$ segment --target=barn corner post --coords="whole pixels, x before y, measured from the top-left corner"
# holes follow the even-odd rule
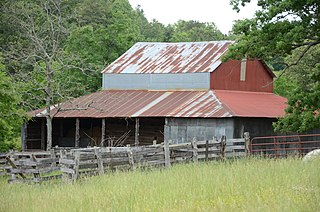
[[[75,147],[79,147],[80,141],[80,119],[78,118],[76,118],[76,124],[75,122],[76,127],[75,138]]]
[[[106,119],[104,118],[102,118],[101,123],[101,141],[100,146],[103,147],[105,146],[106,129]]]
[[[244,134],[244,138],[245,152],[247,157],[250,156],[250,137],[249,132],[245,132]]]
[[[135,146],[139,146],[139,130],[140,126],[139,119],[138,116],[135,120]]]

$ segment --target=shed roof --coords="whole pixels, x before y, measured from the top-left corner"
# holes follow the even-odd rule
[[[205,118],[242,117],[264,117],[273,118],[283,116],[286,105],[286,99],[282,97],[269,93],[242,92],[232,91],[213,90],[205,91],[158,91],[136,90],[103,90],[98,92],[71,100],[56,106],[52,106],[51,111],[56,117],[65,118],[96,118],[119,117],[182,117]],[[44,109],[31,112],[32,117],[42,117],[45,112]],[[56,108],[60,108],[58,112]]]
[[[233,43],[233,41],[209,41],[207,42],[192,42],[170,43],[155,43],[141,42],[137,43],[115,61],[102,71],[102,73],[153,73],[185,73],[208,72],[214,71],[221,63],[221,57],[227,50],[229,45]]]

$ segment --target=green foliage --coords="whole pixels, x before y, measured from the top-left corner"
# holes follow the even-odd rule
[[[305,132],[310,129],[319,128],[320,124],[320,46],[316,46],[311,49],[302,59],[299,64],[288,69],[281,81],[276,83],[277,86],[283,86],[283,90],[287,89],[284,94],[289,100],[289,106],[286,111],[286,115],[284,118],[280,118],[278,122],[274,124],[276,130],[284,132],[289,131]],[[294,51],[294,54],[286,60],[295,61],[299,57],[301,53],[305,48],[301,48]],[[285,84],[281,84],[281,82],[285,82]]]
[[[277,93],[288,97],[289,106],[286,112],[286,116],[282,118],[275,125],[275,130],[286,132],[294,131],[299,132],[305,132],[320,126],[319,115],[320,102],[319,97],[319,56],[316,52],[320,43],[319,0],[302,1],[288,0],[275,0],[271,1],[263,0],[259,0],[258,5],[262,8],[255,15],[254,19],[237,21],[233,28],[233,33],[237,39],[237,43],[231,47],[224,59],[225,60],[232,58],[240,59],[244,57],[264,59],[266,61],[272,61],[273,66],[279,69],[285,67],[285,75],[275,83],[275,89]],[[251,0],[231,0],[231,3],[237,11],[240,7],[245,5]],[[288,58],[284,60],[281,58]]]
[[[309,45],[310,43],[319,44],[319,20],[318,16],[319,10],[319,1],[317,0],[304,1],[288,0],[275,0],[271,1],[263,0],[259,0],[258,4],[261,8],[256,14],[255,18],[238,21],[236,23],[233,27],[233,33],[238,35],[238,42],[232,47],[232,51],[229,51],[227,58],[242,58],[245,56],[252,57],[252,58],[256,57],[267,60],[274,56],[286,56],[291,54],[294,49],[302,45]],[[239,9],[239,5],[244,5],[251,0],[231,0],[231,4],[237,9]]]
[[[18,134],[17,130],[21,125],[23,121],[23,117],[24,115],[23,111],[19,107],[19,103],[20,101],[19,96],[11,79],[4,71],[4,66],[1,62],[2,60],[0,56],[0,152],[6,151],[13,148],[11,141]]]
[[[217,28],[214,23],[203,23],[196,21],[185,21],[181,20],[174,24],[173,27],[174,31],[170,40],[170,41],[175,42],[179,42],[184,41],[182,42],[202,41],[223,40],[225,37]]]
[[[18,211],[22,208],[26,211],[315,211],[319,210],[320,188],[319,174],[320,176],[319,160],[311,161],[307,163],[296,159],[269,160],[265,159],[249,159],[230,162],[214,162],[176,165],[169,169],[160,169],[148,171],[119,172],[83,179],[75,183],[69,184],[58,182],[43,183],[39,185],[8,184],[5,179],[0,179],[0,211]]]

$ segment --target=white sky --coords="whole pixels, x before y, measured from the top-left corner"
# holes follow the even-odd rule
[[[149,21],[155,19],[162,23],[166,25],[175,23],[179,20],[194,20],[202,22],[214,22],[220,31],[226,34],[232,29],[233,21],[236,20],[246,18],[252,18],[255,12],[258,8],[257,4],[257,0],[252,0],[252,2],[241,9],[240,13],[238,13],[232,9],[232,7],[229,3],[230,0],[128,0],[134,9],[137,5],[141,5],[145,15]]]

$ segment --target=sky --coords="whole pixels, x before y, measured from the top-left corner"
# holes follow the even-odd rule
[[[240,13],[238,13],[232,9],[232,7],[229,3],[230,0],[128,0],[134,9],[139,4],[143,10],[145,15],[149,21],[155,19],[162,23],[166,25],[175,23],[179,20],[194,20],[202,22],[214,22],[218,28],[222,33],[226,34],[232,29],[233,21],[236,20],[246,18],[252,18],[255,12],[258,8],[257,4],[257,0],[252,0],[252,2],[243,8],[242,7]]]

